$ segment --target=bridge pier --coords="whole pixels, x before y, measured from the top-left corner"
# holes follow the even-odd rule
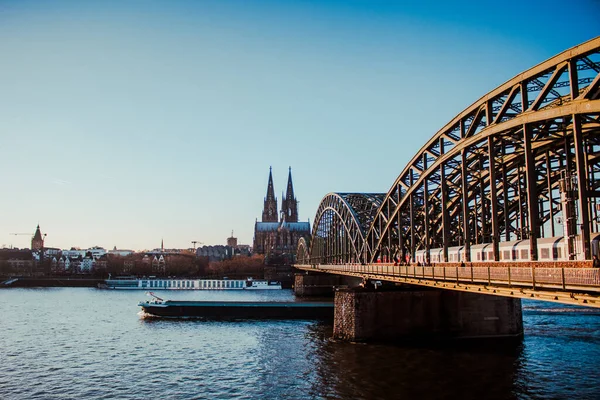
[[[362,281],[362,279],[348,276],[337,275],[322,273],[301,273],[294,276],[294,292],[296,296],[305,297],[309,297],[314,296],[318,297],[327,296],[332,296],[334,293],[336,288],[342,286],[346,286],[350,288],[357,287]]]
[[[397,290],[339,289],[335,294],[334,338],[342,340],[353,341],[384,341],[446,339],[495,338],[520,338],[523,334],[522,311],[520,299],[436,289],[427,290],[417,289]]]

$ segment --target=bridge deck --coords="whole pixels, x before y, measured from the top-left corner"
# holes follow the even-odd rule
[[[487,267],[402,266],[390,264],[337,264],[335,265],[295,265],[302,270],[359,277],[370,280],[376,280],[432,287],[443,289],[473,292],[501,296],[542,300],[600,308],[600,268],[557,268],[535,267],[498,267],[491,265]]]

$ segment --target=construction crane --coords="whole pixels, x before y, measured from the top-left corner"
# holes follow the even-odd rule
[[[25,235],[32,236],[32,237],[35,236],[30,233],[10,233],[10,235]],[[44,239],[46,238],[47,234],[45,233],[42,235]]]
[[[193,248],[195,252],[196,249],[196,244],[203,244],[203,242],[197,241],[191,241],[191,242],[194,246]]]
[[[23,235],[34,236],[31,233],[10,233],[10,235]],[[10,244],[11,248],[13,247],[12,243],[11,246]]]

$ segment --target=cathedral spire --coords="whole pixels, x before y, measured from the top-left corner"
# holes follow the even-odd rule
[[[267,191],[267,195],[265,199],[266,201],[270,200],[274,200],[275,198],[274,192],[274,188],[272,176],[272,167],[270,167],[269,172],[268,186]]]
[[[286,222],[298,222],[298,218],[297,201],[294,195],[293,185],[291,171],[291,165],[289,169],[287,189],[284,199],[282,201],[282,213],[284,214],[284,218]]]
[[[289,170],[288,179],[286,196],[286,200],[290,201],[295,199],[294,197],[294,193],[292,179],[291,171],[291,167],[290,165]]]
[[[274,188],[272,174],[272,167],[270,167],[269,172],[269,177],[268,181],[267,194],[264,200],[264,205],[262,217],[262,222],[278,222],[277,209],[277,200],[274,194]]]

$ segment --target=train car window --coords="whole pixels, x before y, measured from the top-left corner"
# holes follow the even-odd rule
[[[549,249],[547,248],[542,248],[541,251],[541,258],[544,259],[549,259]]]
[[[488,258],[489,260],[493,260],[494,259],[493,252],[494,251],[490,251],[489,253],[488,251]]]
[[[510,257],[510,252],[509,250],[505,250],[503,253],[503,258],[504,260],[508,260],[512,259]]]
[[[477,253],[477,260],[480,261],[481,259],[481,254],[479,253]]]
[[[526,249],[521,249],[521,259],[526,260],[528,259],[528,250]]]

